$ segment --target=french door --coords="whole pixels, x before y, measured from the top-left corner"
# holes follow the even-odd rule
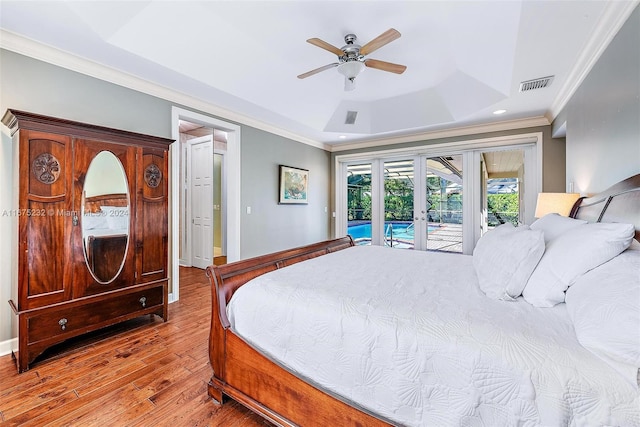
[[[451,150],[421,154],[389,156],[341,161],[337,159],[338,180],[341,184],[336,188],[338,217],[344,219],[336,223],[336,236],[350,234],[358,245],[381,245],[402,249],[427,250],[470,254],[482,233],[502,222],[530,223],[535,206],[535,198],[541,186],[537,165],[536,144],[523,145],[513,147],[503,146],[461,150],[457,152]],[[524,193],[524,188],[533,189]]]
[[[377,159],[367,162],[357,162],[346,165],[347,210],[346,217],[348,226],[346,231],[361,245],[384,245],[392,248],[462,252],[462,155],[442,157],[415,156],[389,159]]]

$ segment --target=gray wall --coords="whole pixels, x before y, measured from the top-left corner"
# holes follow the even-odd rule
[[[330,157],[329,153],[304,144],[295,143],[286,139],[248,127],[242,127],[242,181],[243,185],[241,198],[242,210],[241,245],[243,258],[327,239],[330,221],[330,202],[328,197],[330,189]],[[279,164],[309,170],[308,205],[278,205],[279,171]],[[252,213],[247,215],[246,206],[251,206]]]
[[[567,182],[574,182],[574,191],[586,194],[596,193],[625,178],[640,173],[640,5],[635,10],[599,59],[571,99],[565,108],[566,118]]]
[[[171,103],[167,101],[103,81],[37,60],[5,50],[0,49],[0,114],[4,114],[7,108],[15,109],[98,125],[164,137],[171,138]]]
[[[329,238],[328,214],[324,214],[324,206],[329,206],[329,154],[323,150],[309,146],[256,129],[241,125],[241,156],[242,160],[241,197],[243,207],[252,205],[253,215],[243,213],[241,223],[241,257],[247,257]],[[0,49],[0,115],[9,108],[142,133],[171,138],[171,102],[141,93],[5,50]],[[12,209],[12,182],[11,140],[3,124],[0,154],[0,343],[11,338],[9,305],[5,302],[10,298],[11,274],[11,218],[1,215],[3,209]],[[277,202],[278,168],[279,163],[310,169],[310,204],[305,206],[279,206]],[[183,108],[198,111],[186,105],[176,105]]]

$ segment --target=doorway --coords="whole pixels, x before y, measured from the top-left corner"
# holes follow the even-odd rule
[[[180,285],[178,273],[180,265],[192,267],[192,245],[194,241],[192,228],[191,205],[190,171],[192,167],[188,141],[203,137],[207,137],[213,140],[213,149],[210,156],[206,156],[210,166],[201,166],[210,171],[212,185],[211,198],[201,203],[207,211],[200,216],[209,221],[212,232],[210,243],[203,243],[203,248],[200,252],[203,262],[199,264],[200,269],[215,263],[237,261],[240,257],[240,197],[241,165],[240,161],[241,143],[241,128],[237,125],[195,112],[173,106],[172,111],[173,139],[177,142],[171,145],[171,210],[170,214],[171,234],[171,268],[169,302],[178,301]],[[209,227],[205,220],[204,227]]]
[[[526,149],[502,150],[481,152],[481,191],[482,195],[481,204],[481,230],[482,234],[491,229],[508,222],[515,226],[525,222],[524,217],[525,173],[524,160]]]
[[[226,263],[226,207],[225,175],[224,162],[227,146],[227,132],[185,121],[180,121],[183,158],[181,165],[181,180],[183,184],[181,192],[181,230],[180,265],[203,269],[212,264],[220,265]]]

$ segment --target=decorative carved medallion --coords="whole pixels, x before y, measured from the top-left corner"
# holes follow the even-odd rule
[[[157,188],[160,183],[162,179],[162,173],[158,167],[154,164],[151,164],[146,167],[144,174],[144,179],[147,185],[152,188]]]
[[[50,153],[42,153],[33,160],[32,169],[33,173],[38,180],[39,181],[45,184],[53,184],[58,179],[60,172],[60,167],[58,159]]]

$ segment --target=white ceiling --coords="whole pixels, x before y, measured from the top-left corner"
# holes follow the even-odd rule
[[[416,140],[442,131],[472,132],[548,124],[558,113],[638,2],[628,1],[345,1],[0,1],[2,47],[20,52],[25,39],[41,43],[197,101],[201,109],[308,143],[336,149],[364,142]],[[346,33],[355,33],[361,46],[390,28],[396,28],[403,36],[372,53],[369,57],[408,66],[402,75],[367,68],[357,77],[355,91],[344,92],[343,77],[333,68],[300,81],[296,75],[336,61],[336,55],[305,42],[314,36],[342,48]],[[550,87],[520,94],[520,81],[555,75]],[[347,109],[359,112],[355,125],[344,125]],[[78,69],[76,60],[61,65]],[[495,116],[493,110],[507,109],[503,115]]]

